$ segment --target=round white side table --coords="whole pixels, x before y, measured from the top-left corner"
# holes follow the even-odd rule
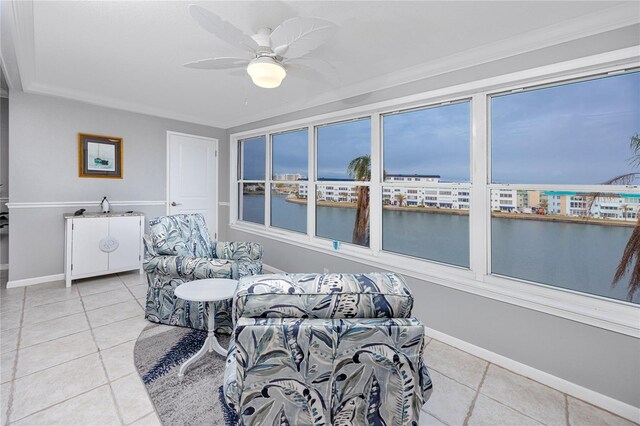
[[[232,298],[234,296],[238,282],[237,280],[217,278],[211,279],[203,279],[184,283],[175,288],[175,294],[178,298],[193,302],[207,302],[209,305],[208,330],[207,337],[201,349],[181,366],[179,372],[179,377],[182,378],[187,368],[206,353],[214,351],[223,356],[227,356],[227,350],[220,345],[216,338],[214,333],[215,327],[215,305],[213,302]]]

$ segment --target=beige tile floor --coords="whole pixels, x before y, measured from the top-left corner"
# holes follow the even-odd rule
[[[146,282],[137,272],[78,281],[68,290],[62,281],[23,288],[6,289],[6,276],[0,276],[0,340],[1,346],[0,365],[1,373],[0,396],[2,400],[2,424],[26,426],[51,425],[160,425],[159,421],[133,363],[133,348],[138,335],[148,323],[143,316],[144,297],[146,293]]]
[[[134,273],[80,281],[67,290],[62,281],[16,289],[5,289],[6,277],[0,276],[0,319],[2,424],[26,426],[53,425],[158,425],[159,421],[133,364],[133,346],[140,332],[146,325],[142,308],[146,285],[140,276]],[[429,340],[424,354],[431,372],[435,391],[423,410],[420,425],[633,425],[628,421],[567,395],[435,340]]]

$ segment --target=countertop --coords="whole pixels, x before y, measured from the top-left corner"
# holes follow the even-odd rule
[[[88,212],[85,211],[83,214],[84,215],[76,216],[72,213],[66,213],[63,215],[64,219],[72,219],[91,218],[114,217],[142,216],[144,216],[144,213],[136,211],[132,211],[112,212],[108,213],[94,212]]]

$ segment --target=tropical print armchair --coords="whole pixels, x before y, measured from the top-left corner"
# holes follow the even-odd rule
[[[234,314],[237,319],[228,354],[224,386],[225,397],[230,407],[236,411],[241,424],[269,425],[417,425],[421,407],[431,394],[432,383],[423,361],[424,341],[424,326],[416,319],[410,317],[414,298],[401,275],[390,273],[365,274],[316,274],[266,275],[242,278],[235,296]]]
[[[143,266],[146,271],[148,286],[145,315],[148,320],[165,324],[182,326],[206,330],[209,312],[207,303],[186,301],[175,296],[174,292],[175,288],[185,282],[208,278],[238,278],[262,273],[262,258],[263,250],[261,244],[248,242],[216,242],[211,240],[203,216],[199,214],[180,214],[152,219],[149,223],[150,233],[144,237],[145,255]],[[216,331],[228,333],[232,332],[232,299],[216,302]]]

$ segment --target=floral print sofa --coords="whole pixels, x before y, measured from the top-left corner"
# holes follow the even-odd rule
[[[423,361],[424,327],[419,320],[411,317],[413,298],[402,276],[392,273],[371,273],[367,274],[295,274],[265,275],[241,278],[234,300],[235,330],[230,344],[225,372],[224,393],[228,404],[239,416],[240,424],[267,425],[418,425],[421,407],[431,394],[432,383]]]
[[[175,288],[184,282],[208,278],[229,278],[238,279],[244,276],[262,273],[262,258],[263,250],[261,244],[248,242],[216,242],[211,240],[203,216],[199,214],[179,214],[152,219],[149,223],[150,233],[144,237],[145,255],[143,266],[147,276],[148,287],[145,311],[147,319],[154,322],[206,330],[208,317],[208,304],[200,302],[190,302],[177,298],[174,294]],[[216,331],[228,333],[232,332],[231,308],[232,300],[216,301]]]

